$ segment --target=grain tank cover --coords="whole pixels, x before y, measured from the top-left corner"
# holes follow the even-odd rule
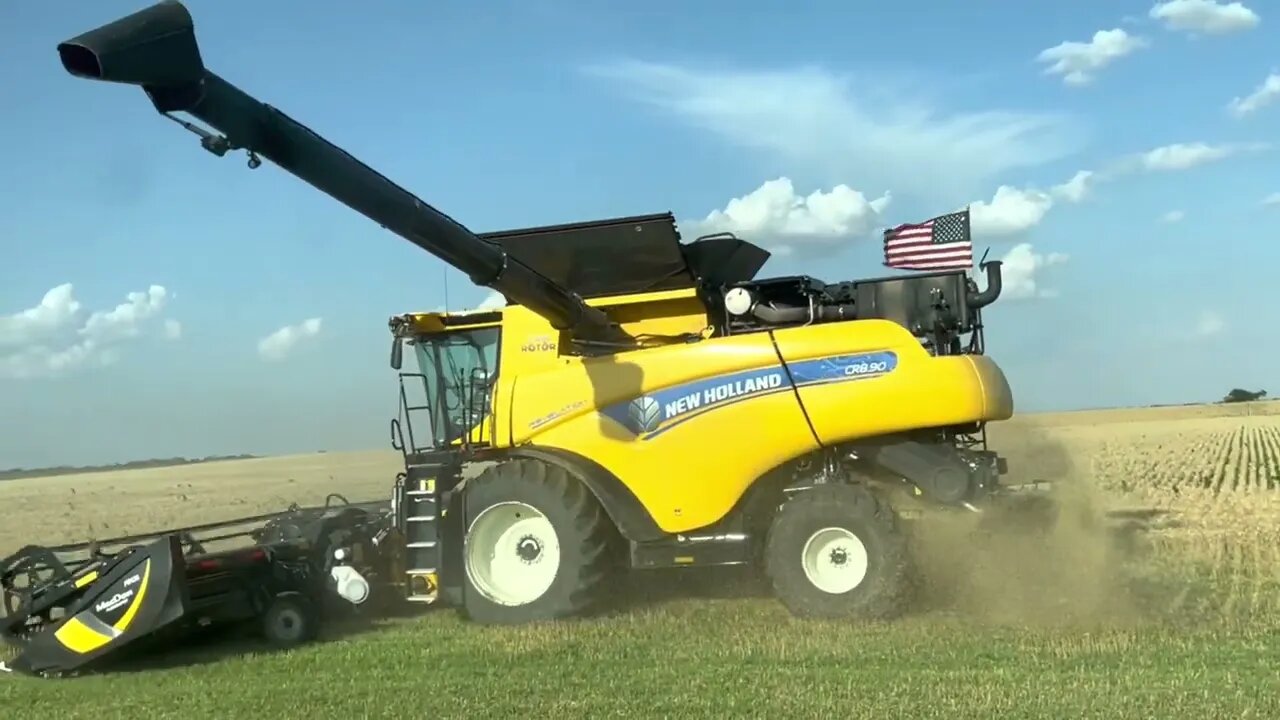
[[[584,222],[507,230],[480,234],[481,239],[500,245],[510,256],[533,268],[554,282],[584,297],[593,297],[694,288],[700,281],[718,284],[752,279],[770,254],[744,240],[720,235],[683,245],[671,212]]]

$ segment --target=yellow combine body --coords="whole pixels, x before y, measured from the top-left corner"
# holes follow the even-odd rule
[[[989,357],[977,355],[932,357],[915,337],[893,321],[869,320],[803,327],[625,352],[599,358],[564,357],[557,352],[556,332],[546,320],[518,305],[502,309],[500,322],[466,323],[471,314],[449,316],[463,322],[445,331],[440,313],[411,314],[412,327],[423,337],[488,328],[502,331],[496,350],[500,372],[491,404],[470,432],[470,441],[495,447],[532,446],[551,448],[594,460],[631,491],[665,533],[687,532],[718,522],[735,506],[752,483],[783,463],[833,445],[914,429],[1004,420],[1013,414],[1012,394],[1001,369]],[[619,296],[590,304],[614,311],[629,334],[703,333],[709,327],[706,313],[691,291]],[[732,437],[733,453],[707,452],[719,432]]]
[[[884,617],[902,609],[912,565],[898,499],[948,512],[977,512],[1004,493],[1005,462],[984,447],[984,424],[1011,417],[1014,399],[1001,369],[985,354],[981,310],[1000,295],[1000,263],[986,263],[986,289],[961,269],[828,282],[805,276],[757,278],[770,253],[728,233],[684,242],[670,213],[475,234],[272,106],[264,104],[205,68],[187,9],[169,0],[58,45],[63,67],[74,76],[140,86],[157,111],[174,120],[181,111],[209,127],[179,120],[214,155],[245,149],[253,169],[265,159],[467,274],[475,284],[501,291],[506,307],[465,313],[411,313],[390,318],[392,367],[400,371],[401,410],[390,429],[406,465],[394,484],[391,535],[379,540],[378,553],[391,551],[391,581],[409,601],[458,605],[479,622],[511,622],[566,617],[596,606],[618,571],[741,564],[763,569],[782,602],[797,615]]]

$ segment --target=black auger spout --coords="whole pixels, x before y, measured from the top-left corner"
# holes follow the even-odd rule
[[[250,167],[257,167],[263,157],[460,270],[478,285],[492,288],[543,316],[555,327],[583,340],[620,340],[624,336],[602,311],[586,304],[580,296],[555,283],[402,188],[276,108],[260,102],[205,68],[194,34],[192,18],[185,6],[175,0],[166,0],[57,45],[63,67],[73,76],[141,86],[157,110],[201,136],[201,145],[218,156],[242,148],[249,153]],[[183,111],[223,133],[221,137],[168,114]]]

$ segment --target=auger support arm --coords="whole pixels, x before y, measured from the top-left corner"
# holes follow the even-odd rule
[[[251,168],[260,164],[259,155],[467,274],[474,283],[494,289],[548,319],[552,326],[580,339],[621,341],[625,337],[603,312],[586,304],[578,295],[560,286],[434,208],[276,108],[259,101],[205,68],[194,34],[192,18],[180,1],[167,0],[60,43],[57,48],[63,67],[75,77],[141,86],[159,113],[185,112],[224,133],[221,137],[173,117],[201,138],[201,145],[220,157],[228,150],[247,149]]]

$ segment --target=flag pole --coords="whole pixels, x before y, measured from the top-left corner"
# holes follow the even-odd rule
[[[965,235],[972,244],[974,239],[972,234],[971,217],[971,204],[966,204],[964,212],[965,214]],[[990,246],[987,246],[984,250],[983,254],[975,267],[981,269],[990,251]]]

